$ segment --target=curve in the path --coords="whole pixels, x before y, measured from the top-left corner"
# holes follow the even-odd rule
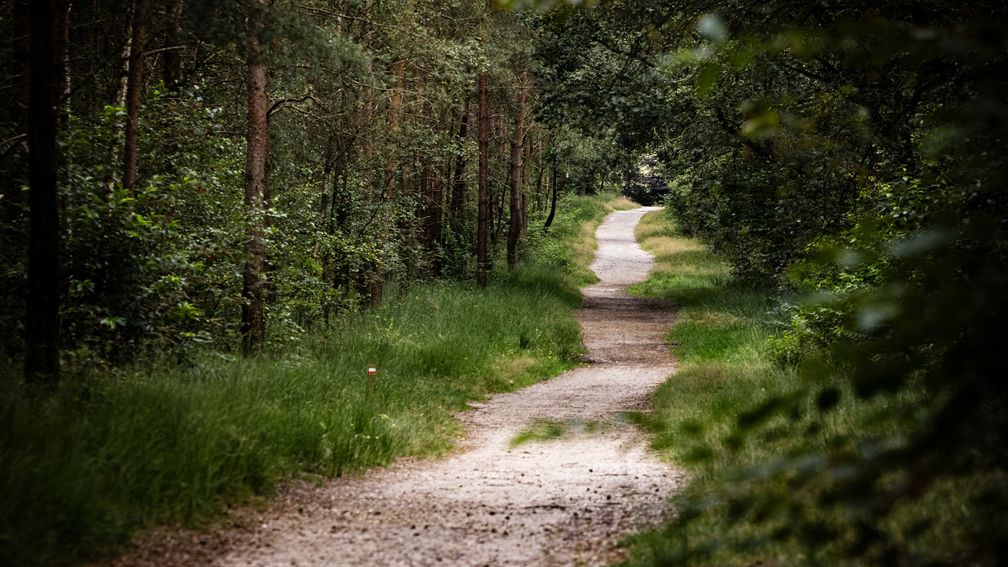
[[[320,487],[293,487],[268,509],[257,514],[255,525],[205,536],[202,545],[169,546],[156,562],[195,562],[222,565],[532,565],[605,564],[620,558],[619,539],[661,522],[668,512],[667,498],[681,481],[681,474],[657,460],[638,431],[620,419],[620,411],[645,409],[652,390],[674,370],[662,337],[673,320],[671,312],[645,300],[628,297],[625,287],[647,277],[653,259],[635,243],[634,228],[649,207],[610,214],[597,231],[599,247],[593,267],[601,282],[584,289],[584,306],[578,313],[589,354],[596,363],[513,393],[498,395],[461,416],[468,434],[460,452],[443,460],[406,462],[353,479],[339,479]],[[575,431],[556,440],[509,446],[515,435],[539,420],[602,425]]]

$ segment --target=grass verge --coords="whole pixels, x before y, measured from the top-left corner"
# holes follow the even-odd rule
[[[775,443],[744,443],[735,438],[739,416],[768,395],[797,387],[799,377],[793,369],[779,367],[774,361],[768,342],[774,332],[774,298],[770,293],[742,286],[731,276],[728,264],[709,251],[703,243],[677,234],[666,213],[652,213],[644,217],[637,229],[637,238],[656,259],[656,267],[648,280],[631,288],[631,293],[670,300],[678,307],[678,321],[668,335],[678,362],[678,372],[657,390],[653,396],[654,414],[639,418],[655,436],[654,446],[670,461],[687,468],[691,481],[673,502],[679,511],[689,510],[689,517],[682,517],[660,530],[640,536],[632,543],[630,565],[686,564],[747,565],[770,558],[719,551],[732,548],[731,541],[743,541],[762,528],[756,523],[737,522],[720,515],[716,501],[739,480],[745,467],[768,459],[780,446],[780,439]],[[703,508],[705,499],[710,499],[712,512],[707,514],[691,512]],[[802,562],[794,556],[784,563]],[[696,554],[697,543],[704,549]]]
[[[872,450],[871,440],[899,434],[898,425],[886,418],[897,407],[913,406],[913,391],[866,401],[842,389],[834,409],[824,413],[796,368],[777,363],[771,345],[779,324],[774,294],[737,284],[726,264],[699,242],[679,235],[664,212],[646,215],[637,229],[638,241],[657,258],[657,266],[648,280],[631,288],[632,293],[668,299],[678,305],[678,322],[668,334],[679,362],[677,372],[653,396],[655,412],[636,419],[656,436],[654,444],[668,460],[688,469],[691,481],[673,501],[680,516],[661,529],[634,538],[628,565],[735,565],[858,564],[844,555],[864,532],[854,519],[861,510],[844,507],[832,492],[846,470],[830,462]],[[886,521],[871,532],[876,541],[949,558],[950,564],[957,563],[957,543],[973,526],[965,503],[993,480],[964,478],[954,483],[942,481],[929,488],[920,500],[898,505]],[[904,480],[894,473],[888,480],[882,470],[883,481],[897,487]],[[854,506],[872,506],[872,502],[849,498]],[[804,526],[797,534],[789,528],[797,524]]]
[[[729,434],[739,413],[763,393],[796,382],[796,374],[775,364],[767,343],[774,331],[770,314],[775,304],[771,294],[738,284],[731,275],[727,264],[709,251],[701,242],[677,235],[664,212],[646,214],[637,228],[636,235],[643,248],[655,256],[656,266],[646,281],[631,287],[631,294],[662,298],[671,301],[677,307],[677,322],[668,335],[678,362],[677,373],[654,393],[655,413],[649,422],[657,434],[656,446],[677,463],[688,465],[708,459],[711,447]]]
[[[14,386],[3,388],[0,404],[0,565],[69,564],[110,553],[140,528],[167,523],[199,524],[215,517],[225,506],[268,493],[277,482],[302,474],[334,476],[388,463],[397,457],[431,455],[447,451],[459,430],[453,414],[491,393],[519,388],[572,367],[581,351],[580,330],[572,314],[580,302],[578,287],[587,281],[594,228],[611,208],[609,196],[567,199],[549,236],[535,236],[528,260],[512,275],[499,274],[485,291],[464,283],[438,282],[417,286],[373,310],[346,316],[327,331],[306,338],[296,351],[246,360],[208,352],[187,368],[155,364],[67,378],[59,391],[44,399],[27,398]],[[369,365],[378,368],[373,380],[366,374]],[[9,385],[18,383],[8,369]]]
[[[637,417],[643,426],[654,434],[654,445],[666,459],[689,470],[690,482],[673,501],[678,511],[690,510],[688,518],[680,517],[662,529],[638,536],[631,543],[630,565],[689,564],[748,565],[768,557],[720,552],[706,542],[726,542],[733,538],[741,540],[752,535],[753,525],[730,521],[716,513],[692,513],[709,497],[712,511],[725,488],[736,482],[742,468],[767,458],[775,448],[757,443],[733,443],[739,416],[768,394],[797,386],[797,372],[775,364],[768,342],[774,332],[772,311],[775,304],[771,293],[744,287],[731,276],[729,266],[699,241],[678,235],[665,212],[647,214],[636,229],[639,243],[656,258],[656,267],[647,280],[630,288],[633,294],[663,298],[676,304],[678,319],[668,336],[678,363],[677,372],[653,394],[654,413]],[[702,554],[694,554],[696,542],[705,547]]]

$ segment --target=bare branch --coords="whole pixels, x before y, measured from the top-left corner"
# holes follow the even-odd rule
[[[288,104],[299,104],[310,100],[321,106],[323,105],[313,96],[307,93],[300,97],[293,97],[281,99],[275,102],[267,111],[267,119],[275,113],[279,111]]]

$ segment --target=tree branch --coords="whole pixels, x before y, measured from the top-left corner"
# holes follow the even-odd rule
[[[310,94],[306,94],[296,98],[293,97],[281,99],[275,102],[267,111],[267,118],[271,117],[276,112],[280,110],[288,104],[299,104],[310,100],[322,106],[316,98]]]
[[[18,146],[17,142],[23,139],[27,138],[27,134],[22,134],[17,135],[2,142],[0,142],[0,146],[10,144],[10,146],[6,148],[0,156],[0,163],[4,160],[11,154],[15,151]]]

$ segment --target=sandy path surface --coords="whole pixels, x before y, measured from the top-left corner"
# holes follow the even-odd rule
[[[122,565],[543,565],[595,565],[621,559],[620,538],[661,522],[668,514],[667,498],[681,482],[682,474],[656,460],[641,433],[620,418],[621,411],[646,409],[650,392],[674,370],[663,337],[674,316],[659,305],[626,295],[626,285],[645,279],[653,259],[637,246],[632,232],[648,208],[612,213],[598,229],[599,249],[592,267],[602,281],[583,290],[586,300],[578,315],[592,364],[523,390],[495,397],[460,416],[468,433],[457,453],[442,460],[407,461],[354,478],[335,479],[320,486],[296,485],[284,490],[268,508],[237,519],[238,526],[208,534],[156,532],[117,562]],[[509,446],[516,435],[541,419],[597,427],[574,427],[559,439]]]

